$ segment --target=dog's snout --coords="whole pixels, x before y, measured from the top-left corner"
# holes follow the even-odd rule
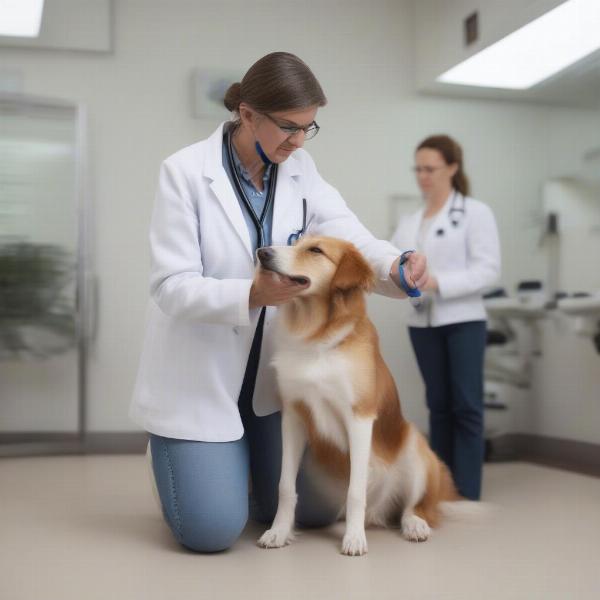
[[[270,262],[271,263],[275,256],[275,250],[269,247],[264,247],[257,250],[257,255],[259,260],[263,266],[267,266]]]

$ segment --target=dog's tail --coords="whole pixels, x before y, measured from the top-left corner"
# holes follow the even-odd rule
[[[439,509],[443,517],[453,520],[482,520],[490,517],[497,508],[492,504],[485,502],[465,500],[440,501]]]
[[[481,520],[490,517],[495,508],[492,504],[483,502],[467,500],[458,493],[451,474],[447,466],[438,460],[439,478],[439,500],[438,509],[441,516],[450,520]]]
[[[421,455],[427,459],[427,473],[428,481],[426,494],[421,503],[420,509],[423,516],[431,526],[437,526],[442,518],[447,518],[451,520],[480,520],[490,515],[494,508],[491,504],[467,500],[458,493],[451,474],[448,468],[431,449],[424,437],[420,435],[419,440],[421,447]]]

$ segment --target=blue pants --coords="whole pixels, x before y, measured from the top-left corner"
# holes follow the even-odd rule
[[[238,404],[245,431],[242,439],[229,442],[208,442],[181,440],[152,435],[150,441],[154,473],[165,519],[178,541],[187,548],[200,552],[216,552],[230,547],[242,532],[249,517],[267,524],[272,522],[277,508],[282,449],[281,436],[281,414],[277,413],[264,417],[257,417],[251,408],[262,335],[262,321],[261,317],[250,355]],[[297,478],[298,503],[296,514],[298,525],[302,527],[320,527],[334,522],[341,507],[325,499],[311,480],[305,468],[307,455]],[[251,493],[249,499],[249,479],[251,483]]]
[[[486,338],[486,321],[472,321],[437,327],[418,328],[409,327],[410,337],[421,373],[425,382],[427,405],[429,409],[430,441],[431,447],[449,467],[460,494],[467,498],[475,500],[480,498],[482,469],[484,453],[483,392],[483,366]]]

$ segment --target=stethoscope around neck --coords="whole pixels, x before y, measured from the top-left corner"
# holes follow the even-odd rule
[[[449,221],[456,230],[464,219],[466,212],[466,199],[464,195],[454,190],[453,191],[447,215]],[[435,235],[439,237],[446,235],[443,227],[436,229]]]
[[[307,203],[306,198],[302,198],[303,206],[303,212],[302,225],[301,229],[297,230],[290,234],[287,241],[287,245],[293,245],[306,233],[307,221],[306,222],[307,216]]]
[[[247,197],[238,175],[233,156],[232,138],[233,136],[231,130],[227,135],[227,142],[226,147],[229,164],[233,177],[233,183],[239,198],[243,201],[254,224],[257,234],[258,248],[264,247],[265,243],[264,222],[274,201],[277,179],[278,165],[271,162],[271,175],[268,195],[261,214],[258,216],[251,202]]]
[[[237,193],[246,206],[254,224],[257,234],[258,248],[264,247],[265,243],[264,225],[264,221],[274,201],[277,179],[278,165],[274,163],[270,163],[271,167],[271,181],[266,201],[261,216],[257,215],[251,203],[246,195],[238,175],[233,156],[232,137],[232,132],[229,132],[227,136],[226,151],[227,149],[227,157],[233,177],[233,183]],[[289,235],[287,242],[288,245],[293,245],[305,234],[308,225],[307,220],[307,202],[306,198],[302,198],[303,210],[302,227]],[[260,155],[263,151],[257,141],[257,151]],[[266,165],[265,159],[261,156]]]

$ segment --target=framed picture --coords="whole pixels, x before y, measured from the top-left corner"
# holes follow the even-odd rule
[[[235,71],[225,71],[221,69],[197,68],[192,71],[192,117],[199,119],[223,119],[228,117],[229,113],[223,104],[223,99],[228,88],[233,83],[241,80],[243,73]]]

